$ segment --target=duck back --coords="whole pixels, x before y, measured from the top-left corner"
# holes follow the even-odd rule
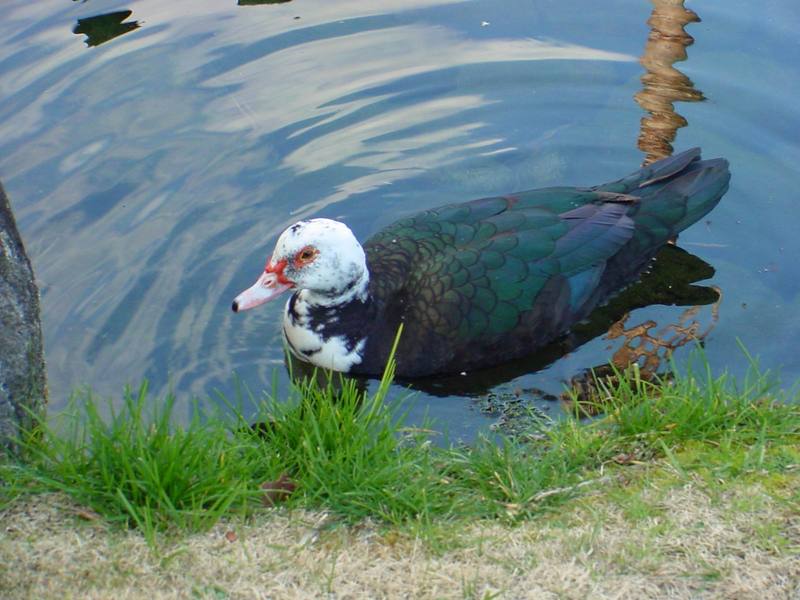
[[[435,208],[396,222],[369,239],[364,245],[370,276],[370,316],[359,324],[360,332],[368,334],[363,360],[350,372],[376,374],[383,370],[399,324],[405,325],[396,357],[398,376],[410,377],[475,370],[529,354],[568,332],[570,327],[637,277],[661,247],[714,208],[727,189],[730,175],[724,159],[700,160],[700,149],[693,149],[655,163],[617,181],[589,188],[561,187],[539,189]]]

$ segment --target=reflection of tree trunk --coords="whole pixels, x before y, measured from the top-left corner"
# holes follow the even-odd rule
[[[39,293],[34,281],[32,269],[19,235],[7,196],[0,184],[0,456],[5,451],[15,453],[19,450],[14,441],[21,429],[29,428],[32,421],[31,416],[43,411],[46,401],[46,384],[39,310]]]
[[[714,328],[718,320],[722,291],[716,286],[697,286],[692,283],[714,276],[714,269],[698,258],[675,246],[666,246],[660,251],[650,273],[644,274],[640,282],[625,290],[608,304],[609,308],[633,294],[634,301],[640,288],[645,295],[640,301],[631,303],[631,309],[652,304],[687,306],[676,320],[659,329],[656,321],[648,320],[636,325],[629,325],[630,311],[626,313],[608,329],[605,340],[621,340],[608,365],[599,365],[579,373],[569,381],[570,392],[562,393],[562,398],[569,407],[576,401],[581,411],[587,414],[595,414],[609,400],[604,390],[613,389],[619,384],[617,372],[626,372],[634,365],[638,366],[637,377],[646,382],[664,374],[671,356],[677,349],[693,343],[702,342]],[[701,305],[710,303],[711,307],[710,323],[703,325],[699,316]],[[578,334],[586,324],[580,324],[573,329]]]
[[[675,112],[674,101],[698,102],[706,99],[689,78],[674,67],[673,63],[687,59],[686,48],[694,43],[694,39],[684,31],[686,24],[701,21],[694,12],[684,7],[684,0],[652,0],[654,8],[647,22],[651,29],[640,63],[647,71],[641,78],[643,89],[634,96],[637,103],[649,114],[642,118],[637,147],[646,154],[643,167],[673,154],[673,145],[678,129],[687,125],[686,119]],[[702,342],[717,322],[721,290],[714,288],[717,297],[712,307],[710,324],[703,330],[697,316],[700,306],[688,307],[675,322],[660,329],[654,320],[632,326],[628,325],[629,313],[625,315],[608,329],[606,339],[623,341],[611,359],[611,366],[601,365],[576,375],[570,382],[572,393],[561,396],[570,406],[574,400],[585,414],[594,414],[601,409],[605,391],[617,385],[617,370],[624,371],[635,364],[639,368],[637,377],[648,381],[660,373],[674,351],[692,342]],[[671,289],[672,283],[664,283]]]
[[[647,155],[642,164],[646,165],[672,154],[673,150],[671,143],[675,138],[678,129],[687,125],[685,118],[675,112],[674,101],[703,101],[704,97],[689,78],[671,65],[687,58],[686,48],[695,41],[683,30],[687,24],[701,21],[696,14],[683,6],[685,0],[653,0],[654,8],[648,22],[651,30],[640,62],[648,72],[642,76],[643,90],[635,94],[635,100],[649,115],[642,118],[638,146]]]

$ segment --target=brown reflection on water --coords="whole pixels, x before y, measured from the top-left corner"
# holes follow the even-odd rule
[[[691,79],[674,67],[674,63],[688,59],[687,49],[695,40],[683,29],[688,24],[701,21],[698,15],[684,6],[684,0],[652,0],[654,8],[647,22],[651,29],[640,62],[647,72],[641,77],[643,89],[634,96],[635,101],[648,113],[641,121],[637,147],[646,154],[643,166],[672,155],[677,130],[688,125],[687,120],[674,109],[676,101],[697,102],[706,100],[701,91],[696,89]],[[668,371],[669,359],[676,350],[691,343],[702,343],[717,323],[722,291],[715,286],[709,286],[718,297],[712,302],[710,320],[703,326],[700,314],[701,305],[689,306],[674,321],[660,328],[656,321],[648,320],[636,325],[629,324],[630,313],[626,313],[608,329],[605,337],[611,344],[620,343],[608,364],[585,370],[570,379],[568,386],[569,391],[562,394],[562,400],[571,411],[577,402],[579,411],[589,416],[601,412],[609,391],[616,387],[619,373],[625,373],[635,366],[637,378],[650,381]]]
[[[609,340],[624,339],[623,345],[613,354],[611,363],[618,368],[624,368],[634,363],[638,363],[646,377],[650,378],[666,365],[671,355],[675,350],[692,342],[703,341],[717,323],[722,295],[721,289],[716,286],[711,286],[720,297],[711,307],[711,322],[704,327],[698,318],[701,306],[693,306],[684,310],[675,322],[656,332],[651,331],[657,327],[656,321],[646,321],[640,325],[626,328],[629,314],[613,325],[606,336]]]
[[[688,125],[687,120],[675,111],[674,103],[678,101],[695,102],[706,100],[702,92],[696,89],[691,79],[673,66],[675,62],[687,60],[687,47],[694,43],[694,38],[685,32],[685,25],[701,21],[698,15],[684,6],[684,0],[652,0],[654,8],[647,22],[651,29],[640,62],[647,72],[640,78],[644,88],[633,97],[637,103],[650,114],[642,118],[638,146],[646,155],[643,166],[672,155],[677,130]],[[702,342],[717,322],[718,307],[722,297],[721,289],[715,288],[720,298],[713,304],[711,322],[703,331],[696,319],[700,306],[688,308],[679,316],[677,321],[656,331],[657,324],[651,320],[632,327],[627,326],[628,315],[611,327],[607,335],[609,340],[622,339],[624,344],[615,352],[611,362],[616,368],[624,368],[637,363],[645,377],[652,377],[662,369],[674,350],[691,342]]]
[[[716,286],[710,286],[719,297],[712,305],[710,321],[704,325],[700,314],[701,306],[691,306],[682,311],[675,321],[656,331],[658,324],[651,319],[634,326],[628,326],[629,313],[612,325],[605,337],[609,340],[623,340],[621,345],[614,353],[608,365],[599,365],[590,370],[583,371],[570,380],[568,388],[561,396],[562,401],[570,412],[576,410],[587,417],[602,413],[608,402],[613,400],[613,391],[619,384],[620,374],[647,382],[671,377],[669,370],[669,362],[672,355],[677,349],[692,343],[702,343],[715,326],[719,317],[719,309],[722,299],[722,290]]]
[[[654,5],[653,11],[647,22],[651,29],[640,62],[647,72],[641,77],[643,89],[634,96],[635,100],[649,114],[642,118],[638,146],[646,155],[643,166],[673,154],[673,143],[678,129],[687,126],[687,120],[675,111],[674,101],[697,102],[705,99],[701,91],[696,89],[691,79],[674,67],[674,63],[687,59],[687,47],[693,44],[695,40],[683,30],[686,25],[701,21],[696,13],[684,7],[684,0],[652,0]]]

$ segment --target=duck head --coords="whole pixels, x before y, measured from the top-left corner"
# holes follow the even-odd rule
[[[368,282],[368,275],[364,251],[349,228],[338,221],[322,218],[298,222],[287,228],[278,238],[273,254],[267,261],[264,271],[253,286],[239,294],[233,301],[232,308],[234,312],[247,310],[271,300],[290,289],[304,290],[305,300],[313,304],[327,306],[339,304],[365,294]]]

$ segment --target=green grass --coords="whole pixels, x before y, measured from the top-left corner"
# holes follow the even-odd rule
[[[255,433],[237,410],[227,416],[196,414],[186,426],[174,424],[174,398],[153,402],[145,386],[126,391],[121,408],[104,417],[91,394],[75,401],[52,425],[40,423],[38,433],[25,440],[26,462],[0,463],[0,502],[24,493],[60,491],[109,520],[140,529],[152,544],[158,533],[204,530],[223,516],[263,510],[261,485],[287,476],[297,488],[281,502],[282,506],[329,510],[347,523],[369,517],[391,524],[423,529],[449,520],[498,519],[514,522],[554,508],[566,499],[582,493],[611,472],[624,472],[625,465],[664,461],[680,478],[692,473],[721,480],[757,472],[781,473],[797,466],[800,435],[800,407],[795,398],[779,399],[769,376],[754,371],[739,385],[725,374],[714,378],[701,359],[701,370],[676,373],[664,382],[644,382],[633,371],[604,391],[604,416],[588,421],[575,417],[537,425],[539,435],[496,441],[480,439],[470,447],[438,447],[403,427],[402,415],[386,398],[393,371],[390,367],[375,394],[359,391],[354,382],[323,386],[307,382],[294,386],[289,399],[267,398],[257,419],[267,424]],[[650,509],[632,498],[629,512],[644,519]]]

